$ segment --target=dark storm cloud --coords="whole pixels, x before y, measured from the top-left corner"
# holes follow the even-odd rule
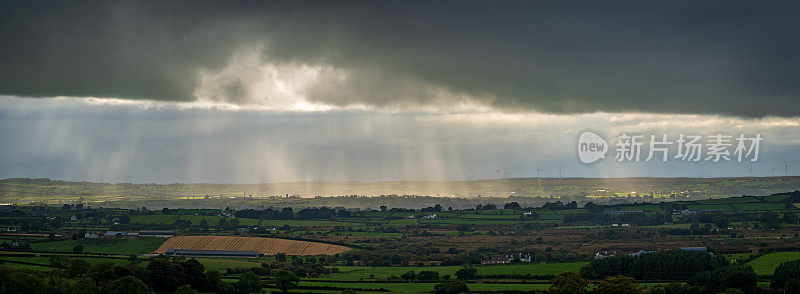
[[[674,1],[666,2],[533,1],[525,2],[382,2],[109,2],[83,3],[11,1],[2,3],[0,15],[0,94],[23,96],[85,96],[194,101],[200,70],[213,71],[223,69],[237,49],[262,43],[268,44],[264,58],[276,62],[332,66],[348,73],[348,81],[311,90],[308,100],[338,105],[362,104],[380,107],[398,104],[437,104],[441,96],[427,96],[426,87],[438,87],[506,111],[537,111],[563,113],[602,111],[616,112],[633,111],[677,113],[709,113],[746,116],[794,116],[800,113],[800,40],[800,5],[795,2]],[[222,87],[232,93],[230,101],[239,102],[247,89],[238,81]]]

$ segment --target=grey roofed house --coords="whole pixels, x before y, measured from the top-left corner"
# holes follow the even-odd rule
[[[127,232],[117,231],[108,231],[102,235],[104,236],[102,237],[112,238],[121,237],[125,237],[127,234]]]
[[[179,249],[166,249],[165,254],[169,256],[183,256],[206,257],[241,257],[256,258],[260,257],[259,251],[247,251],[225,250],[201,250],[183,249],[177,248]]]

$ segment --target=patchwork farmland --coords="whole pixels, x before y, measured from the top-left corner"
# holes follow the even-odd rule
[[[711,274],[725,278],[725,271],[747,274],[747,290],[759,286],[763,290],[788,283],[780,279],[800,263],[798,243],[800,191],[761,196],[650,202],[643,198],[594,203],[551,199],[539,206],[522,197],[461,199],[478,203],[463,209],[447,198],[394,196],[376,197],[344,197],[361,201],[386,203],[365,209],[320,204],[329,198],[304,199],[287,197],[273,200],[285,202],[249,208],[228,207],[224,209],[160,208],[100,208],[87,204],[33,204],[0,206],[0,244],[0,275],[63,275],[75,283],[81,279],[106,279],[98,273],[130,273],[153,289],[168,293],[189,282],[189,274],[207,282],[188,286],[203,293],[283,291],[287,280],[292,293],[376,293],[380,292],[427,293],[458,284],[472,291],[500,294],[504,291],[534,293],[547,291],[558,278],[573,275],[586,282],[585,293],[612,281],[605,278],[618,274],[633,278],[630,286],[648,294],[678,285],[690,290],[722,291],[695,278]],[[444,201],[425,208],[410,208],[391,203],[417,199]],[[166,286],[148,277],[167,273],[183,279]],[[160,232],[172,238],[150,236],[141,232]]]

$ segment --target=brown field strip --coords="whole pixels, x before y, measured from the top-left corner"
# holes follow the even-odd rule
[[[168,249],[214,250],[258,251],[261,254],[271,255],[282,253],[289,255],[332,255],[348,251],[351,249],[345,246],[314,242],[270,238],[248,237],[218,236],[176,236],[170,238],[154,251],[156,253],[163,253]]]

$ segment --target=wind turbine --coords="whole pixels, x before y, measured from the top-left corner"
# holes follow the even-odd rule
[[[563,170],[561,164],[559,164],[558,174],[559,178],[559,184],[563,184],[563,178],[562,174]]]
[[[776,169],[775,168],[774,161],[773,159],[772,166],[772,170],[771,168],[772,176],[773,177],[775,177],[775,173]]]
[[[542,191],[541,190],[541,172],[542,170],[538,168],[537,169],[537,176],[538,186],[541,194]]]
[[[751,163],[750,168],[749,172],[750,176],[750,177],[754,177],[755,170],[753,168]]]
[[[788,170],[790,166],[789,167],[788,161],[785,161],[785,176],[789,177],[788,176]]]

